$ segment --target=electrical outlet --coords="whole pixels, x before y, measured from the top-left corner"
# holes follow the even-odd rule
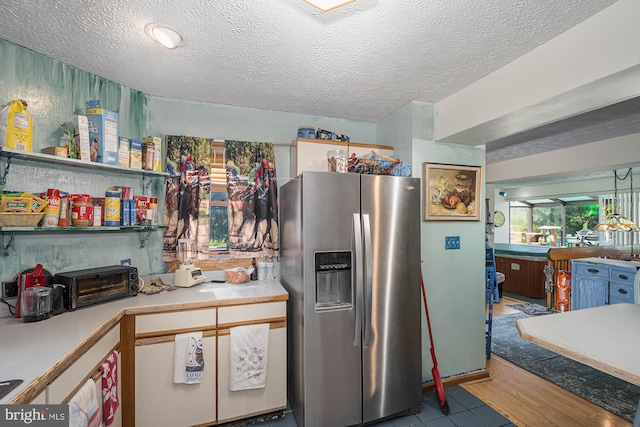
[[[445,236],[445,249],[448,250],[456,249],[460,249],[460,236]]]
[[[131,259],[124,259],[120,260],[120,265],[123,266],[131,266]]]
[[[2,298],[5,300],[16,298],[17,298],[18,291],[18,287],[17,283],[13,282],[3,282],[2,285]]]

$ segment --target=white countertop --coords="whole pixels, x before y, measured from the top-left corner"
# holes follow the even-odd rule
[[[0,381],[20,379],[25,381],[1,400],[0,404],[8,401],[80,344],[95,331],[109,321],[116,322],[125,314],[132,314],[148,312],[157,312],[179,308],[192,308],[211,307],[268,300],[289,295],[278,281],[274,280],[248,282],[244,284],[234,285],[227,283],[206,283],[153,295],[139,294],[135,297],[125,298],[64,313],[43,321],[27,323],[12,317],[0,317]]]
[[[607,258],[593,257],[582,258],[575,259],[572,261],[579,261],[599,264],[603,264],[620,267],[629,268],[635,268],[640,270],[640,262],[636,261],[620,260]]]
[[[541,316],[531,317],[517,320],[516,324],[521,337],[540,346],[588,365],[629,382],[640,386],[640,336],[637,331],[640,320],[640,304],[614,304]]]

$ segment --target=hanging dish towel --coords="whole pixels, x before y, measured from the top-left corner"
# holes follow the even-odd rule
[[[264,388],[266,385],[268,358],[269,332],[270,325],[268,324],[251,325],[234,327],[230,329],[230,390],[235,391]]]
[[[102,416],[100,407],[97,396],[97,383],[90,377],[87,381],[74,396],[69,403],[70,411],[70,418],[69,423],[70,427],[100,427],[102,424]]]
[[[103,413],[103,419],[105,427],[109,426],[113,423],[116,411],[119,406],[118,383],[118,352],[114,351],[103,363],[100,368],[102,375],[102,391]]]
[[[203,377],[204,364],[202,332],[192,332],[194,333],[178,334],[175,337],[174,352],[174,371],[173,382],[176,384],[196,384],[201,382]]]

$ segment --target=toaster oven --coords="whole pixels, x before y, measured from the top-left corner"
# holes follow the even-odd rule
[[[138,295],[138,272],[136,267],[115,265],[102,267],[57,273],[53,278],[52,284],[62,284],[65,288],[65,307],[71,311],[80,308],[113,300]]]

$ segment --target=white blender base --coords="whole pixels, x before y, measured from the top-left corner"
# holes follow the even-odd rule
[[[174,286],[179,287],[190,287],[203,282],[206,281],[206,277],[199,268],[193,268],[191,269],[179,269],[175,271],[174,282]]]

